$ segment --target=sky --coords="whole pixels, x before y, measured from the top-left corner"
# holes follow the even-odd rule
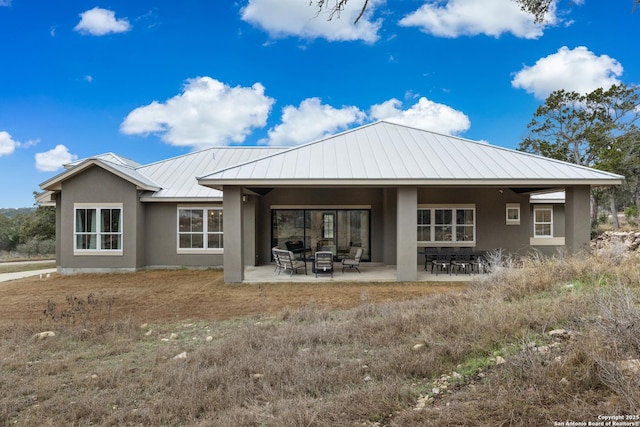
[[[109,151],[145,164],[213,146],[295,146],[379,120],[384,120],[515,149],[527,134],[527,125],[551,91],[563,89],[583,93],[617,84],[637,85],[640,80],[640,10],[633,11],[633,0],[555,0],[543,24],[537,24],[511,0],[370,0],[364,16],[354,24],[364,0],[350,0],[341,14],[330,19],[327,10],[320,11],[307,0],[171,1],[72,0],[54,1],[0,0],[0,208],[32,207],[39,184],[63,171],[61,165]]]

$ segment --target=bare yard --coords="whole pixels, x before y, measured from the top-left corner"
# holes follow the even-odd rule
[[[155,322],[190,319],[195,320],[225,320],[249,315],[273,313],[310,305],[323,309],[351,308],[366,302],[377,302],[393,300],[406,300],[434,294],[465,289],[466,285],[459,283],[321,283],[275,283],[224,285],[222,271],[216,270],[195,271],[189,270],[166,271],[162,270],[123,274],[99,274],[64,276],[55,275],[49,279],[31,278],[0,284],[0,312],[4,321],[28,321],[39,320],[49,301],[59,304],[63,304],[68,296],[84,299],[91,294],[99,299],[112,298],[111,313],[116,317],[133,315],[139,322]]]

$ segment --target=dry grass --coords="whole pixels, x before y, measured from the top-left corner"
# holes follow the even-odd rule
[[[9,300],[0,301],[0,311],[10,313],[1,326],[0,363],[3,379],[0,389],[0,424],[37,425],[215,425],[227,426],[480,425],[552,425],[555,420],[597,421],[597,415],[638,414],[638,377],[622,373],[618,360],[640,358],[638,346],[638,261],[626,260],[615,266],[597,258],[561,258],[553,260],[527,260],[519,270],[500,270],[488,280],[450,291],[430,284],[316,284],[222,285],[218,272],[149,272],[124,275],[57,277],[49,281],[22,281],[3,285]],[[455,370],[466,375],[421,410],[414,411],[419,396],[431,393],[434,380]],[[561,325],[575,332],[574,338],[559,341],[546,333]],[[32,338],[34,333],[50,329],[58,335],[45,339]],[[495,367],[495,356],[502,355],[507,362]],[[76,295],[83,298],[65,300],[64,295]],[[48,299],[54,303],[44,315]],[[187,357],[174,359],[184,351]]]

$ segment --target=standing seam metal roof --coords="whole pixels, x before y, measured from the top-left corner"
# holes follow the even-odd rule
[[[520,181],[524,180],[597,181],[608,183],[625,179],[619,175],[514,150],[452,136],[444,135],[387,122],[376,122],[337,135],[241,164],[218,170],[200,179],[204,185],[215,185],[216,181],[228,182],[232,180],[269,183],[281,180],[298,181],[302,184],[306,180],[386,180],[480,181],[491,180]]]

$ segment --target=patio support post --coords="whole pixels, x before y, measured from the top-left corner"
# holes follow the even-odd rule
[[[243,281],[244,277],[243,240],[242,187],[232,186],[224,186],[223,191],[223,204],[224,220],[223,224],[224,240],[224,279],[225,283],[239,283]]]
[[[589,247],[591,227],[590,226],[590,186],[576,186],[565,188],[565,244],[570,254],[575,254]]]
[[[397,193],[397,217],[396,221],[397,227],[397,259],[396,263],[397,269],[397,281],[417,281],[417,265],[416,261],[417,247],[417,187],[399,187]]]

